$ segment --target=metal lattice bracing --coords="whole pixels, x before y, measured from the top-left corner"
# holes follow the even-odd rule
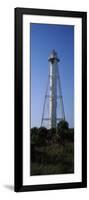
[[[57,124],[60,120],[65,120],[65,115],[63,101],[61,85],[60,76],[58,68],[58,62],[60,61],[54,49],[48,59],[49,63],[50,63],[49,70],[48,80],[47,87],[46,89],[44,102],[43,109],[41,124],[41,126],[45,126],[48,128],[56,128]],[[45,124],[46,122],[46,125]]]

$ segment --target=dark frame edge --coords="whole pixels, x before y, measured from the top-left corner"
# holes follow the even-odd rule
[[[49,9],[45,9],[31,8],[19,7],[14,8],[17,9],[23,16],[23,14],[28,15],[29,14],[34,15],[38,15],[51,16],[49,15],[54,16],[56,16],[54,17],[61,15],[59,16],[68,17],[76,17],[74,18],[78,17],[82,17],[81,18],[87,13],[84,11],[75,11],[71,10],[73,11],[67,10],[59,10]]]
[[[36,191],[43,191],[47,190],[45,191],[49,190],[53,190],[68,189],[72,189],[85,188],[85,185],[81,182],[75,182],[73,183],[66,183],[56,184],[52,184],[38,185],[24,185],[21,187],[20,188],[17,192],[21,192]]]
[[[14,102],[14,137],[15,144],[14,145],[14,191],[19,192],[22,185],[22,176],[23,178],[22,169],[22,120],[23,122],[22,117],[23,110],[22,105],[22,17],[21,10],[16,8],[15,7],[14,12],[15,16],[14,17],[14,52],[15,54],[14,59],[15,57],[14,64],[14,69],[15,73],[14,82]]]
[[[87,187],[87,13],[86,11],[83,15],[82,20],[82,180],[84,187]]]

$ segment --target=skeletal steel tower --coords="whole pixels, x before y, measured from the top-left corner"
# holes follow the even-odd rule
[[[55,50],[53,50],[48,59],[49,63],[50,63],[49,70],[48,82],[46,91],[44,103],[43,108],[42,118],[41,122],[41,126],[44,126],[44,121],[48,122],[48,123],[47,127],[51,128],[55,128],[57,127],[57,123],[61,120],[65,120],[65,116],[64,109],[62,93],[61,86],[60,77],[58,67],[58,62],[60,61]],[[46,111],[46,106],[48,100],[48,108]],[[48,112],[48,116],[47,114]],[[59,112],[59,116],[58,114]]]

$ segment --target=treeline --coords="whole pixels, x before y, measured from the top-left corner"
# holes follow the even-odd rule
[[[41,127],[39,128],[35,127],[31,129],[31,140],[30,138],[31,144],[30,154],[31,156],[31,170],[30,168],[31,175],[40,175],[55,174],[70,173],[74,173],[74,129],[70,129],[68,124],[66,121],[62,121],[57,125],[57,129],[54,128],[50,129],[46,129],[45,127]]]
[[[75,141],[74,140],[74,129],[70,129],[69,126],[68,122],[66,121],[60,121],[57,126],[57,128],[54,128],[48,129],[44,127],[36,128],[38,127],[31,128],[31,145],[42,146],[49,144],[56,143],[63,143],[63,145],[66,141],[71,142]]]

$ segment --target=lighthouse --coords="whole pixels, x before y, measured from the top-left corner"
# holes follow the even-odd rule
[[[56,50],[53,50],[48,59],[49,63],[50,63],[49,68],[50,66],[49,73],[49,120],[50,118],[49,125],[51,127],[56,128],[56,117],[57,101],[57,67],[59,60],[59,59],[56,52],[54,51]]]
[[[58,64],[60,60],[58,57],[57,52],[53,49],[51,53],[48,58],[49,66],[48,82],[46,90],[45,98],[43,108],[42,118],[41,122],[41,126],[43,126],[43,122],[46,121],[48,122],[48,127],[51,128],[55,128],[57,127],[57,123],[61,120],[65,120],[65,116],[64,109],[62,93],[60,77],[58,68]],[[47,110],[46,107],[47,101],[49,106]],[[59,112],[60,114],[60,118],[58,115],[58,111],[61,111]],[[45,111],[47,112],[48,110],[48,116],[47,113],[46,114]],[[59,107],[57,106],[59,105]],[[59,101],[59,104],[58,103]]]

